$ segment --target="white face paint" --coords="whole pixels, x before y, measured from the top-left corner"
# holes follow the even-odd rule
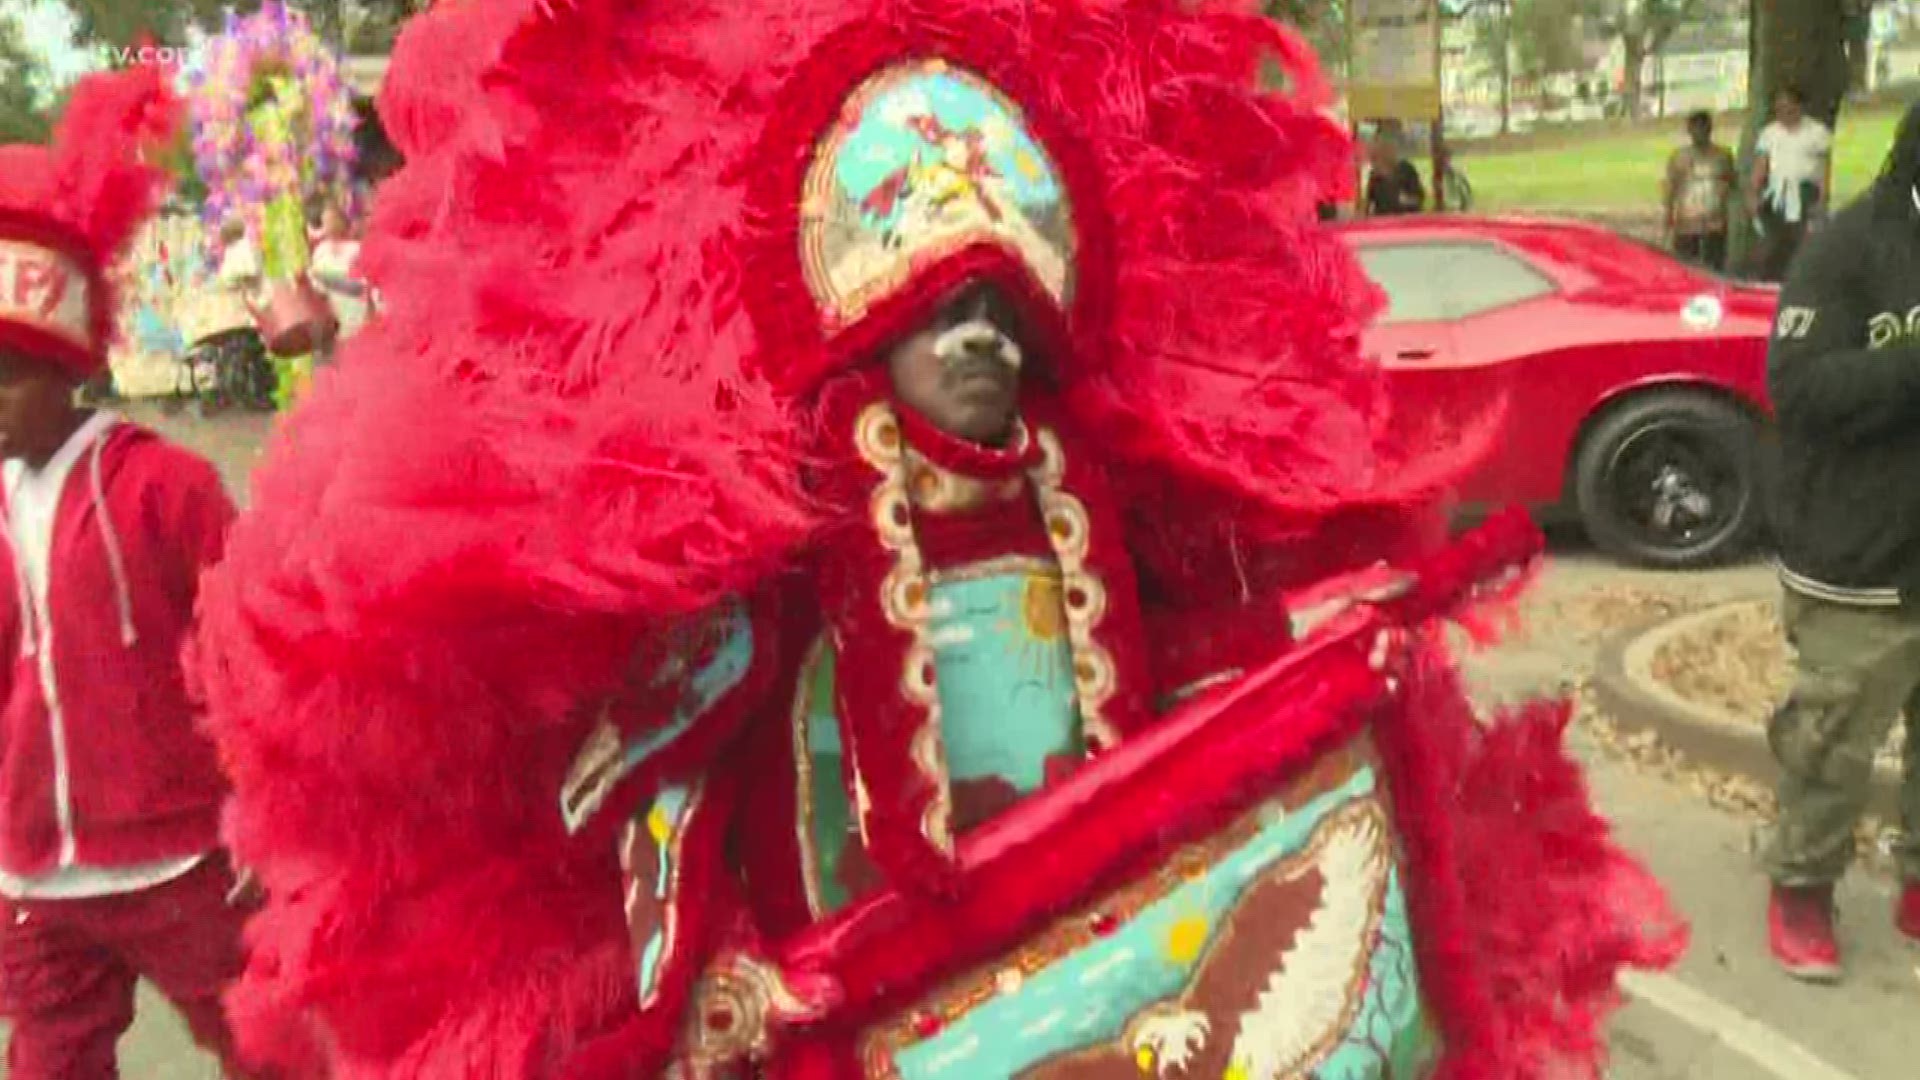
[[[933,346],[935,355],[949,368],[982,351],[996,356],[1014,370],[1019,370],[1024,359],[1019,345],[1000,330],[998,326],[985,319],[971,319],[940,333]]]

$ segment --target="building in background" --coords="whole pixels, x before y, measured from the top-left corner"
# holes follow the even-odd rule
[[[1703,21],[1681,27],[1660,52],[1645,59],[1643,68],[1644,110],[1649,117],[1683,116],[1697,110],[1721,112],[1745,108],[1748,89],[1749,22],[1745,18]],[[1624,49],[1615,41],[1605,61],[1615,92],[1624,84]]]

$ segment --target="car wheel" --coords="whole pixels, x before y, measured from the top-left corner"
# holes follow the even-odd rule
[[[1575,503],[1588,536],[1602,551],[1621,559],[1656,568],[1685,569],[1722,563],[1743,553],[1757,541],[1766,518],[1760,424],[1729,402],[1699,393],[1670,391],[1641,395],[1603,416],[1584,437],[1575,465]]]

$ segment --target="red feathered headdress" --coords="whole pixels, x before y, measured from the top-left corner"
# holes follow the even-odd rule
[[[1460,462],[1429,441],[1416,462],[1387,443],[1381,373],[1357,353],[1357,332],[1377,308],[1377,293],[1312,213],[1317,201],[1343,197],[1350,178],[1348,136],[1327,116],[1328,93],[1309,51],[1252,3],[979,2],[961,5],[911,1],[859,5],[814,42],[771,99],[772,113],[745,170],[748,276],[742,293],[759,334],[748,367],[776,387],[802,394],[834,373],[862,363],[925,316],[958,282],[987,277],[1024,302],[1030,322],[1047,337],[1070,407],[1108,439],[1108,452],[1230,499],[1263,505],[1274,531],[1303,532],[1335,509],[1431,489]]]
[[[768,580],[841,515],[803,482],[820,446],[822,391],[963,276],[986,275],[1010,287],[1053,340],[1060,393],[1078,429],[1099,437],[1122,502],[1179,508],[1167,526],[1199,530],[1227,517],[1278,540],[1310,534],[1350,507],[1397,506],[1457,464],[1456,455],[1401,456],[1387,441],[1384,384],[1355,341],[1378,299],[1349,254],[1314,221],[1313,206],[1349,184],[1350,146],[1321,110],[1326,93],[1306,48],[1243,0],[460,0],[411,20],[396,49],[379,108],[408,164],[380,191],[360,262],[385,304],[283,427],[256,475],[253,503],[204,589],[200,673],[236,792],[230,839],[277,898],[255,927],[263,949],[233,1008],[256,1038],[319,1001],[381,1017],[399,1046],[471,998],[492,1003],[470,1030],[533,1055],[554,1018],[618,1009],[618,963],[587,972],[613,912],[581,886],[605,867],[566,846],[554,823],[551,785],[580,742],[579,706],[612,687],[638,638]],[[951,231],[888,236],[875,225],[965,200]],[[356,987],[361,965],[387,969],[413,996],[389,1003]],[[858,104],[879,101],[903,134],[864,145]],[[538,993],[492,993],[530,963]],[[873,267],[835,260],[880,245]],[[339,1047],[379,1062],[382,1046]]]
[[[179,112],[162,68],[144,67],[120,73],[89,76],[76,85],[50,147],[23,145],[0,147],[0,346],[56,362],[85,378],[104,365],[117,310],[108,273],[137,228],[150,215],[167,184],[167,175],[151,161],[148,151],[172,134]]]

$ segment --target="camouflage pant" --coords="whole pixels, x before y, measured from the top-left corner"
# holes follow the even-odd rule
[[[1784,885],[1824,884],[1840,878],[1855,852],[1854,830],[1868,801],[1873,764],[1897,719],[1906,715],[1905,781],[1901,797],[1904,835],[1895,855],[1904,878],[1920,882],[1920,616],[1909,610],[1846,607],[1787,593],[1782,609],[1787,636],[1798,657],[1793,692],[1769,724],[1769,742],[1784,774],[1778,787],[1779,819],[1764,859],[1772,879]]]

